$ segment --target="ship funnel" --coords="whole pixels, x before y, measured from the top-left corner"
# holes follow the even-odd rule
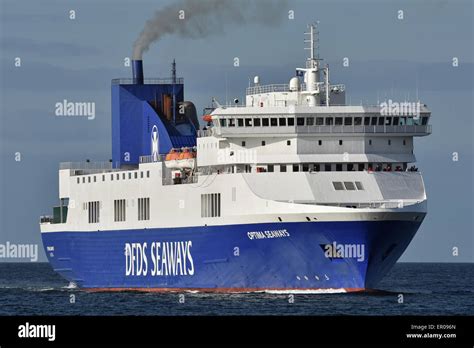
[[[143,61],[141,60],[132,60],[132,66],[133,80],[133,84],[138,84],[140,85],[144,83],[143,66]]]

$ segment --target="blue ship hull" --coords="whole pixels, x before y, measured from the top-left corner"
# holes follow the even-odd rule
[[[373,288],[392,267],[404,251],[414,236],[421,221],[355,221],[349,222],[307,222],[251,224],[134,230],[123,230],[84,232],[54,232],[41,234],[49,261],[54,269],[65,278],[83,288],[104,289],[176,290],[181,289],[211,291],[253,291],[271,289],[323,289],[332,288],[354,290]],[[353,255],[328,254],[327,247],[335,244],[340,245],[354,245],[363,246],[363,254]]]

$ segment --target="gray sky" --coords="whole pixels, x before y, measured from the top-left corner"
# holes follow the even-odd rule
[[[254,23],[243,26],[225,26],[223,31],[204,39],[187,39],[167,36],[157,43],[144,55],[145,76],[169,76],[170,62],[175,57],[179,75],[185,77],[185,98],[194,102],[199,110],[208,105],[212,96],[222,100],[243,96],[249,77],[259,74],[263,83],[286,83],[303,64],[307,54],[303,49],[303,34],[307,23],[320,20],[320,55],[330,66],[332,83],[346,83],[347,101],[376,103],[378,99],[414,99],[416,95],[432,109],[433,135],[415,140],[415,153],[426,184],[429,201],[429,213],[401,261],[473,262],[473,115],[474,37],[472,1],[299,1],[288,2],[282,12],[294,11],[296,17],[271,28]],[[51,207],[57,204],[58,188],[58,161],[105,160],[111,158],[110,79],[118,77],[130,77],[130,71],[123,63],[125,57],[130,57],[134,41],[153,12],[172,1],[36,1],[0,0],[0,157],[0,242],[40,243],[38,216],[51,213]],[[63,100],[96,102],[96,119],[54,117],[54,104]],[[14,67],[14,57],[21,57],[22,67]],[[76,10],[76,20],[69,20],[69,10]],[[233,57],[240,58],[240,68],[233,67]],[[459,257],[452,257],[452,247],[459,247]],[[14,152],[21,152],[22,160],[15,163]],[[342,67],[343,57],[349,58],[350,67]],[[452,162],[452,152],[459,152],[459,161]],[[453,56],[459,59],[459,67],[452,67]],[[404,20],[397,19],[398,10],[403,10]]]

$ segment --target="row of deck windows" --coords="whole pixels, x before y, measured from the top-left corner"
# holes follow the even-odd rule
[[[140,174],[140,178],[144,178],[146,172],[146,177],[149,178],[150,176],[150,172],[149,170],[145,172],[144,171],[136,172],[132,173],[132,172],[124,173],[114,173],[110,174],[110,179],[111,181],[123,179],[122,180],[130,179],[135,178],[133,179],[137,179]],[[97,177],[100,175],[91,175],[89,176],[82,176],[82,183],[86,183],[97,182]],[[106,181],[106,174],[102,174],[102,181]],[[77,184],[81,183],[81,178],[77,176]]]
[[[246,141],[242,141],[241,144],[242,147],[246,147]],[[261,141],[261,146],[266,146],[266,141]],[[392,143],[391,139],[388,139],[387,144],[389,145],[393,144]],[[343,140],[339,139],[341,140],[338,140],[339,145],[343,145]],[[286,144],[289,146],[291,145],[291,141],[289,140],[288,139]],[[318,140],[318,145],[321,146],[322,146],[322,140]],[[405,147],[406,143],[406,141],[404,138],[403,140],[403,144]],[[372,145],[372,141],[373,140],[369,139],[369,145]]]
[[[301,164],[282,164],[276,165],[272,164],[264,165],[256,165],[256,172],[277,172],[275,171],[284,172],[314,172],[327,171],[325,172],[334,171],[405,171],[407,168],[407,163],[328,163],[324,164],[316,163],[305,163]],[[248,164],[245,168],[245,172],[252,172],[251,168]]]
[[[296,126],[353,126],[392,126],[415,125],[428,125],[428,117],[426,116],[416,118],[414,117],[386,116],[377,116],[355,117],[348,116],[344,117],[296,117]],[[250,118],[221,118],[219,121],[221,127],[265,127],[288,126],[295,126],[295,118],[279,117],[264,117],[262,118],[256,117]]]

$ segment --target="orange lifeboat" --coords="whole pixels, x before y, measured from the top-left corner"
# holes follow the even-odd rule
[[[182,149],[182,151],[179,155],[179,157],[177,163],[178,168],[185,169],[192,168],[190,169],[194,168],[195,163],[194,158],[195,157],[194,153],[190,151],[190,149],[186,147]]]
[[[202,118],[204,121],[210,123],[208,122],[212,122],[212,116],[208,114],[204,115]]]

